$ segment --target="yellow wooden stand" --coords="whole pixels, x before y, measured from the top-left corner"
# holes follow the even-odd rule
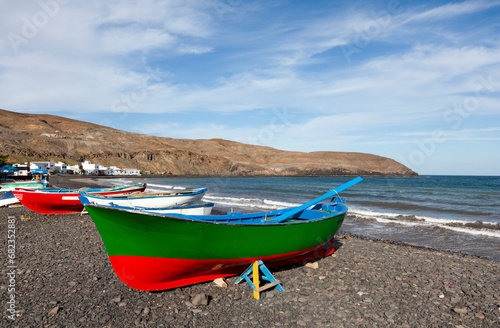
[[[260,298],[259,293],[265,290],[269,289],[273,287],[280,291],[285,292],[284,288],[281,286],[280,281],[275,278],[270,272],[261,260],[259,260],[252,263],[246,271],[234,282],[237,284],[245,279],[254,291],[254,298],[258,300]],[[259,285],[260,279],[268,281],[269,283],[261,287]],[[253,283],[249,277],[251,273],[253,277]],[[259,269],[263,273],[261,274],[259,273]]]

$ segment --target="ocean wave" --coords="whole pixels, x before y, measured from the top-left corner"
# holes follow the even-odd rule
[[[356,220],[377,221],[375,222],[382,224],[395,224],[403,226],[413,227],[417,226],[436,227],[462,233],[476,235],[482,235],[500,239],[500,223],[481,221],[459,220],[454,220],[414,215],[404,215],[396,213],[390,213],[378,212],[370,210],[360,209],[352,209],[348,214]]]
[[[389,201],[385,201],[381,199],[375,200],[363,200],[358,204],[366,208],[374,208],[381,211],[388,210],[393,210],[405,212],[412,212],[416,213],[429,212],[438,213],[444,215],[451,216],[455,215],[462,216],[473,216],[490,217],[495,211],[495,204],[483,204],[479,207],[477,199],[474,203],[466,204],[462,201],[458,199],[449,199],[446,197],[441,198],[437,197],[424,199],[415,197],[411,198]],[[484,211],[481,209],[487,209]]]
[[[463,227],[451,226],[447,225],[440,226],[440,228],[442,228],[450,230],[457,232],[475,235],[479,235],[491,237],[500,239],[500,231],[481,229],[470,228],[464,225]]]
[[[152,190],[155,191],[172,190],[184,190],[188,188],[186,188],[181,186],[167,185],[157,184],[153,184],[147,183],[147,188]]]
[[[97,181],[99,185],[107,186],[126,185],[138,183],[134,180],[123,178],[114,178],[112,179],[98,179]]]

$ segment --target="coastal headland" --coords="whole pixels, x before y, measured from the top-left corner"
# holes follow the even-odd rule
[[[260,301],[253,298],[251,288],[245,283],[234,285],[235,277],[226,279],[227,288],[222,288],[210,282],[159,292],[148,292],[133,290],[122,283],[114,273],[97,229],[88,215],[40,215],[21,206],[1,208],[0,232],[15,229],[15,251],[12,264],[16,269],[2,267],[2,294],[14,296],[14,316],[4,310],[0,325],[4,327],[53,327],[57,326],[94,327],[349,327],[497,327],[500,320],[500,262],[464,254],[444,252],[395,242],[369,239],[340,233],[336,239],[336,252],[331,256],[316,260],[310,265],[296,265],[273,269],[272,274],[283,283],[284,293],[273,289],[262,293]],[[92,179],[59,177],[51,183],[59,187],[94,187]],[[6,256],[8,239],[6,234],[0,241]],[[4,309],[9,309],[9,304],[5,303]],[[11,298],[2,298],[6,302]]]
[[[69,165],[75,165],[87,160],[107,167],[136,168],[147,174],[167,176],[226,176],[230,177],[251,176],[387,176],[403,177],[419,175],[395,160],[371,154],[348,152],[300,152],[284,151],[264,146],[252,145],[216,138],[207,140],[203,139],[196,140],[165,138],[117,130],[112,128],[52,115],[26,114],[0,110],[0,147],[2,154],[9,156],[9,161],[17,163],[36,161],[64,162]]]

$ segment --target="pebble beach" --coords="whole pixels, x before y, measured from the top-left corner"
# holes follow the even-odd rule
[[[475,256],[440,251],[406,244],[342,234],[337,234],[335,254],[307,264],[294,265],[271,270],[273,275],[280,280],[286,292],[271,289],[263,292],[259,300],[254,299],[251,287],[247,283],[233,284],[237,277],[226,278],[227,287],[219,287],[213,281],[159,292],[146,292],[131,289],[121,282],[114,273],[99,234],[90,217],[84,214],[42,215],[17,205],[0,209],[0,243],[3,255],[1,294],[4,309],[0,326],[5,327],[500,327],[500,262]],[[58,187],[92,186],[92,180],[77,180],[61,179],[50,182]],[[15,254],[9,258],[8,245],[8,231],[15,226]],[[15,298],[14,308],[7,302]]]

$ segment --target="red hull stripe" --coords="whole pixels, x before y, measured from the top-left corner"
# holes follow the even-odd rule
[[[333,237],[329,242],[310,248],[290,253],[256,258],[198,260],[134,256],[110,256],[110,260],[114,270],[122,282],[135,289],[149,291],[169,289],[240,274],[255,260],[262,260],[269,267],[275,267],[295,263],[303,262],[333,254]]]

